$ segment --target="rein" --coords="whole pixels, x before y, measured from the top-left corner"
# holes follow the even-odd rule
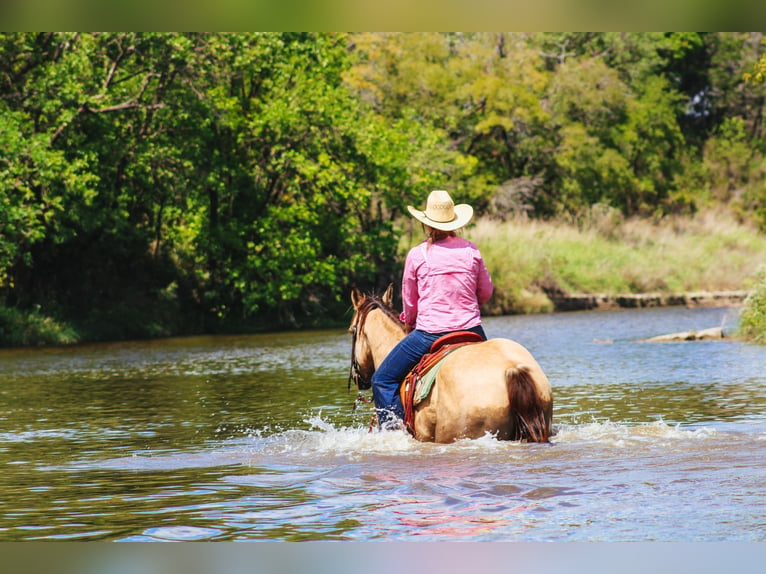
[[[355,320],[351,327],[350,331],[352,336],[351,357],[351,363],[348,382],[348,389],[350,389],[352,381],[360,391],[369,389],[371,386],[371,380],[374,369],[370,369],[366,370],[362,369],[356,357],[356,346],[358,338],[363,331],[368,314],[375,309],[379,309],[400,324],[402,324],[395,312],[378,297],[376,296],[367,295],[357,309]]]
[[[382,302],[376,301],[376,298],[367,296],[357,310],[356,318],[354,323],[351,328],[352,341],[351,350],[351,363],[348,382],[348,390],[350,390],[352,381],[360,391],[369,389],[371,386],[371,374],[363,372],[356,357],[356,349],[357,339],[364,326],[367,316],[371,310],[378,307]]]

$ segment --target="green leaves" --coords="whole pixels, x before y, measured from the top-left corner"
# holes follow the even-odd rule
[[[46,238],[56,241],[64,241],[68,231],[60,225],[61,218],[74,203],[89,204],[93,199],[97,177],[87,171],[87,161],[80,160],[67,161],[63,151],[51,149],[47,134],[35,133],[23,113],[10,110],[0,101],[0,149],[4,150],[0,158],[0,287],[14,287],[16,283],[11,274],[14,266],[21,263],[27,265],[31,264],[30,250]]]
[[[739,335],[747,339],[757,343],[766,344],[766,268],[761,268],[755,278],[755,285],[745,302],[740,316]]]
[[[227,325],[307,324],[343,314],[349,285],[378,289],[398,279],[401,263],[396,251],[406,205],[421,205],[429,190],[441,188],[474,205],[478,215],[508,216],[511,211],[540,216],[588,213],[596,203],[629,215],[660,214],[709,202],[728,203],[744,218],[766,225],[762,114],[766,84],[744,83],[743,73],[756,70],[764,49],[757,34],[641,33],[466,33],[356,34],[258,32],[230,34],[172,33],[0,33],[0,303],[28,307],[42,301],[92,325],[97,317],[131,317],[139,307],[152,317],[150,334],[179,328],[214,329]],[[142,320],[134,316],[129,331],[140,335]]]

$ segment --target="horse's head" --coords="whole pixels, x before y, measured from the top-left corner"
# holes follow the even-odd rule
[[[393,285],[389,285],[382,297],[362,294],[358,289],[354,288],[351,295],[354,311],[349,330],[352,336],[352,352],[349,385],[353,381],[359,390],[368,390],[371,386],[371,379],[375,369],[371,348],[365,327],[368,314],[375,309],[380,309],[387,312],[391,312],[391,306],[393,290]]]

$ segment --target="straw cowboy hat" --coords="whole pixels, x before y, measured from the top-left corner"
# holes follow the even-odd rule
[[[437,229],[445,231],[451,231],[459,229],[468,223],[471,219],[473,215],[473,208],[467,204],[460,204],[456,205],[446,190],[435,190],[430,193],[428,197],[425,211],[421,211],[411,206],[406,207],[411,215],[419,221],[428,226]]]

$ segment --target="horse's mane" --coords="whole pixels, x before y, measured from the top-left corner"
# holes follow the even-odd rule
[[[390,305],[386,304],[380,296],[372,294],[366,294],[364,299],[359,308],[359,312],[365,315],[370,311],[376,308],[380,310],[390,319],[404,329],[404,323],[400,320],[400,316]]]

